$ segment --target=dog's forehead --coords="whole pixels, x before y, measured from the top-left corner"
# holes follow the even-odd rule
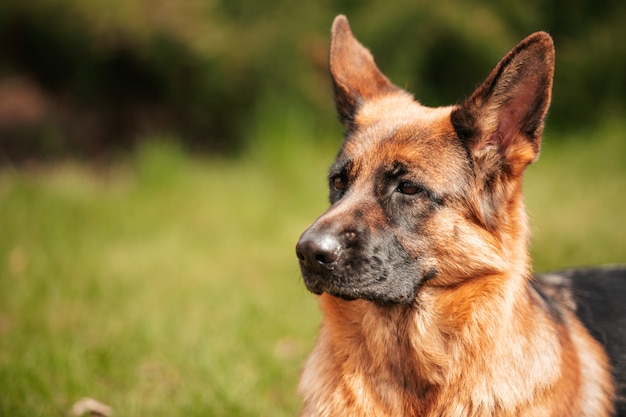
[[[408,94],[383,97],[365,102],[355,116],[354,124],[357,128],[348,145],[351,152],[358,154],[373,151],[380,155],[381,150],[388,150],[382,154],[398,152],[398,147],[406,147],[405,151],[412,152],[427,151],[431,147],[436,147],[441,150],[446,147],[443,138],[454,136],[454,130],[450,118],[453,107],[443,107],[433,108],[425,106],[414,100]]]
[[[450,119],[453,107],[430,108],[422,105],[407,95],[394,96],[369,101],[363,105],[355,116],[354,123],[357,127],[344,143],[343,152],[345,158],[361,166],[363,171],[378,169],[381,166],[393,166],[396,162],[415,167],[430,177],[434,186],[447,187],[451,181],[458,183],[457,179],[451,177],[451,173],[456,172],[460,174],[465,170],[467,163],[466,154],[459,142]],[[446,175],[440,175],[445,169]]]

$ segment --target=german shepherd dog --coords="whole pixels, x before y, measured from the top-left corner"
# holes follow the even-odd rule
[[[303,416],[424,416],[443,417],[488,416],[601,416],[624,415],[626,309],[623,297],[626,292],[626,268],[574,270],[536,277],[532,276],[528,251],[529,230],[521,190],[523,172],[538,156],[546,112],[550,103],[554,63],[554,47],[550,36],[542,32],[530,35],[505,56],[473,94],[459,105],[437,108],[424,107],[408,93],[391,83],[375,64],[371,54],[355,38],[344,15],[334,19],[330,49],[330,68],[338,113],[346,129],[345,140],[329,174],[330,206],[300,237],[296,250],[306,287],[318,296],[323,319],[319,338],[304,367],[299,387],[304,403]]]

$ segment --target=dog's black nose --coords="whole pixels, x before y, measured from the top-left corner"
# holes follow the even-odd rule
[[[319,272],[332,268],[334,264],[337,260],[341,251],[341,245],[338,239],[334,235],[323,233],[317,233],[309,230],[302,235],[296,246],[296,254],[302,265],[306,268],[312,271]]]

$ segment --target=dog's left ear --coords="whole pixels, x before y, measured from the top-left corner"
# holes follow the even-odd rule
[[[457,132],[468,148],[476,164],[481,165],[480,169],[489,176],[500,170],[516,176],[521,175],[525,167],[537,159],[539,152],[545,116],[550,102],[554,67],[554,46],[551,38],[546,32],[539,32],[531,35],[521,42],[503,58],[480,87],[452,113],[452,122]]]
[[[330,59],[330,70],[333,82],[336,106],[341,120],[346,128],[350,128],[355,115],[361,105],[367,100],[399,90],[378,68],[375,63],[372,55],[352,34],[347,18],[340,14],[334,20],[331,32]]]

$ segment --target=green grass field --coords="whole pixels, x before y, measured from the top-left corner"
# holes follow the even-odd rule
[[[320,318],[315,300],[302,285],[293,247],[301,231],[326,207],[325,174],[339,144],[326,139],[320,147],[286,138],[299,132],[288,128],[264,148],[260,131],[256,150],[236,161],[189,156],[168,143],[152,144],[112,166],[103,169],[71,162],[20,170],[7,169],[0,173],[0,415],[13,417],[66,416],[75,401],[88,395],[111,406],[115,416],[285,416],[298,414],[299,401],[295,392],[300,368],[313,343]],[[626,262],[626,126],[610,125],[603,129],[557,140],[554,131],[547,134],[542,158],[528,172],[525,188],[534,231],[532,250],[537,271],[572,265]]]

